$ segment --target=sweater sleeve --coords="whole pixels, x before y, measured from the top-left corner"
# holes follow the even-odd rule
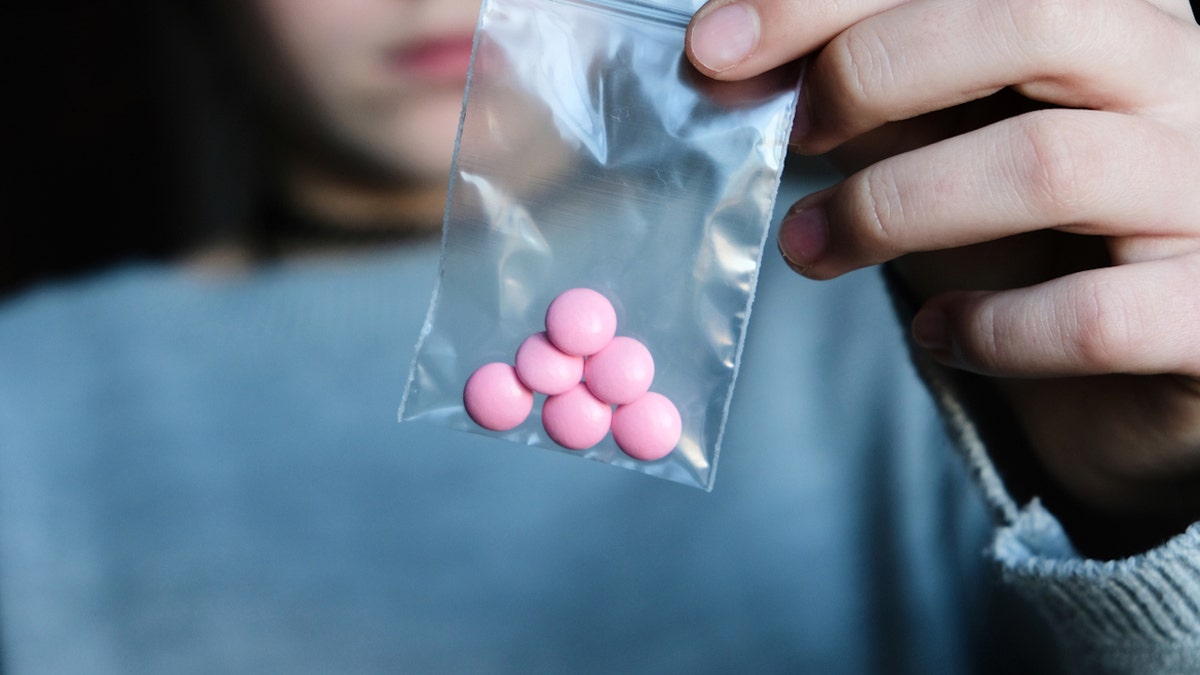
[[[1200,525],[1195,525],[1162,545],[1142,554],[1116,561],[1089,560],[1074,553],[1056,519],[1035,500],[1023,507],[1014,520],[998,528],[989,553],[1000,569],[1002,580],[1039,610],[1055,628],[1066,662],[1075,673],[1200,673]]]
[[[996,526],[987,554],[998,570],[1001,582],[1044,615],[1060,648],[1065,669],[1080,673],[1200,673],[1200,522],[1149,550],[1116,560],[1099,560],[1080,554],[1054,512],[1040,496],[1051,488],[1040,482],[1007,411],[978,390],[977,380],[936,363],[920,349],[912,348],[914,363],[934,398],[947,427],[995,517]],[[901,318],[911,317],[911,307],[897,290],[895,279],[889,279]]]

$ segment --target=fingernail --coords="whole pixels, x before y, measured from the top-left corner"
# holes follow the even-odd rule
[[[949,332],[949,323],[946,313],[939,309],[932,309],[928,308],[920,311],[914,318],[912,325],[912,337],[919,346],[941,356],[945,356],[951,354],[951,342]]]
[[[739,3],[731,3],[718,8],[702,16],[692,29],[691,42],[691,51],[696,60],[711,70],[717,72],[725,70],[744,60],[756,48],[759,38],[759,23],[757,15],[752,8]]]
[[[787,264],[801,274],[807,274],[808,269],[824,254],[828,240],[828,225],[824,208],[818,205],[799,208],[794,207],[784,218],[781,224],[778,239],[779,248]]]

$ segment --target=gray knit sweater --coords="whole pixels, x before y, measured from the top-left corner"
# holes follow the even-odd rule
[[[563,673],[721,673],[1200,672],[1200,528],[1129,560],[1100,563],[1077,556],[1052,515],[1035,502],[1013,501],[950,381],[934,368],[917,377],[879,274],[866,270],[826,284],[801,281],[767,255],[715,489],[711,494],[556,453],[420,425],[395,425],[394,412],[436,270],[437,245],[427,242],[371,255],[298,261],[215,279],[160,265],[136,265],[32,290],[0,305],[0,647],[7,673]]]

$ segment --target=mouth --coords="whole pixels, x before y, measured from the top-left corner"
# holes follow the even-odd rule
[[[461,35],[443,36],[426,39],[413,44],[391,50],[387,53],[387,60],[392,68],[408,76],[434,83],[454,83],[465,82],[472,50],[473,37],[470,33]]]

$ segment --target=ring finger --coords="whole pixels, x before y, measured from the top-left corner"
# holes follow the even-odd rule
[[[1182,130],[1161,121],[1102,111],[1050,109],[1030,113],[877,162],[835,186],[799,201],[785,217],[779,233],[779,247],[791,265],[812,278],[827,278],[914,252],[952,248],[1051,227],[1070,232],[1111,236],[1142,234],[1187,241],[1200,230],[1194,214],[1200,213],[1200,195],[1181,181],[1200,172],[1200,151]],[[1152,164],[1170,166],[1170,171],[1149,171]],[[1151,178],[1166,174],[1169,180]]]

